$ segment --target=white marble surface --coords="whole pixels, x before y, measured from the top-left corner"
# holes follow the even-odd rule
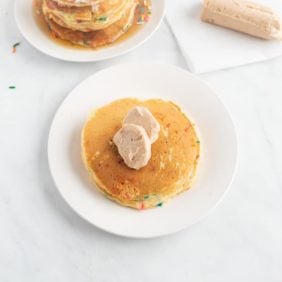
[[[60,103],[74,86],[91,74],[107,66],[128,61],[154,61],[186,67],[172,35],[165,22],[151,40],[137,50],[120,58],[99,63],[79,64],[63,62],[48,57],[33,49],[22,37],[13,21],[13,1],[1,0],[0,7],[0,190],[0,282],[22,282],[77,281],[81,282],[100,281],[140,282],[147,281],[195,281],[230,281],[282,282],[282,109],[282,58],[258,64],[202,75],[201,78],[211,84],[229,108],[237,125],[240,142],[240,160],[238,172],[232,187],[222,203],[205,220],[189,229],[171,236],[152,240],[131,240],[110,235],[93,227],[78,217],[65,203],[56,191],[48,169],[46,150],[46,143],[51,120]],[[18,41],[23,41],[17,53],[11,54],[11,46]],[[16,85],[16,90],[9,89],[9,85]]]

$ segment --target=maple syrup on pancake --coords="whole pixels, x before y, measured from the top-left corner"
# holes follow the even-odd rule
[[[69,41],[61,39],[55,36],[50,29],[46,21],[45,20],[42,10],[42,0],[34,0],[33,5],[33,12],[35,20],[38,26],[45,35],[49,37],[49,39],[58,44],[67,48],[85,50],[93,50],[93,51],[109,47],[114,45],[119,44],[124,41],[125,41],[136,34],[146,23],[142,24],[138,24],[137,22],[138,20],[136,15],[132,26],[120,37],[115,41],[113,43],[98,47],[99,48],[91,48],[86,46],[76,45]]]

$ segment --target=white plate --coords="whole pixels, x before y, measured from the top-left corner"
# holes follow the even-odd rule
[[[16,0],[15,7],[15,16],[18,27],[23,35],[29,43],[42,52],[50,56],[67,61],[80,62],[87,62],[98,61],[115,57],[121,55],[134,49],[149,39],[153,33],[157,30],[161,23],[165,12],[165,0],[152,0],[152,15],[150,21],[143,26],[138,32],[131,37],[117,44],[96,50],[87,50],[67,48],[58,44],[50,39],[38,26],[34,18],[32,8],[33,0]]]
[[[155,237],[173,233],[194,224],[206,215],[219,201],[227,190],[232,180],[235,171],[237,160],[237,140],[234,125],[227,110],[217,96],[207,85],[197,78],[184,70],[172,66],[153,64],[125,64],[112,67],[99,72],[88,78],[73,90],[61,105],[57,112],[50,130],[48,150],[50,169],[58,189],[65,200],[79,215],[94,225],[108,232],[128,237],[141,238]],[[80,140],[81,130],[86,119],[91,110],[104,105],[114,100],[125,97],[136,97],[141,99],[154,98],[158,97],[176,102],[196,124],[200,134],[201,144],[201,154],[199,168],[195,184],[191,189],[170,200],[161,207],[143,211],[139,211],[121,206],[103,196],[92,184],[82,162],[80,152]]]

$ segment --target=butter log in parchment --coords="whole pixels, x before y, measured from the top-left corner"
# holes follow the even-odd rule
[[[257,37],[265,39],[282,39],[282,32],[281,21],[278,15],[269,8],[255,3],[243,0],[204,0],[204,5],[201,17],[202,21],[208,22],[214,24],[238,31]]]

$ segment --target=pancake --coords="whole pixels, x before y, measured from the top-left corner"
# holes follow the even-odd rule
[[[58,5],[66,7],[85,7],[90,6],[97,5],[101,3],[105,2],[105,0],[54,0]]]
[[[74,44],[92,48],[97,48],[114,42],[128,30],[132,25],[134,21],[135,11],[136,5],[135,3],[125,11],[123,17],[116,22],[105,29],[87,32],[77,31],[72,30],[61,26],[54,21],[53,18],[49,18],[47,14],[45,17],[48,23],[49,27],[57,37],[68,41]]]
[[[159,206],[172,197],[190,188],[195,175],[198,161],[200,148],[199,141],[194,128],[192,124],[178,106],[173,103],[157,99],[142,101],[128,98],[115,101],[97,110],[91,114],[82,131],[82,138],[81,142],[82,150],[82,156],[87,170],[98,187],[106,196],[122,205],[138,209],[144,209]],[[127,167],[118,153],[116,146],[113,144],[112,139],[116,132],[121,128],[123,120],[127,113],[135,106],[142,106],[147,107],[158,121],[161,127],[161,129],[158,140],[152,146],[152,155],[148,164],[141,169],[135,170]]]
[[[134,0],[108,0],[100,1],[99,3],[92,6],[75,7],[69,6],[61,6],[54,0],[43,0],[43,13],[46,15],[59,25],[66,28],[74,30],[84,31],[85,32],[104,29],[108,27],[122,18],[125,12],[137,2]]]

